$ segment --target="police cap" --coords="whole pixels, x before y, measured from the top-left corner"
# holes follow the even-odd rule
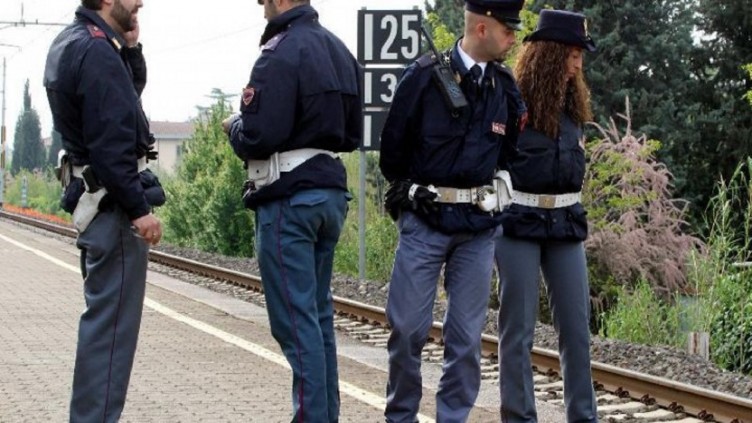
[[[524,0],[465,0],[465,9],[474,13],[492,17],[503,24],[515,30],[521,30],[522,26],[519,14],[524,5]]]
[[[540,41],[552,41],[567,45],[579,47],[591,52],[596,50],[595,44],[588,32],[587,26],[587,22],[584,15],[579,13],[561,10],[551,10],[545,9],[540,12],[538,23],[535,31],[524,38],[523,42]]]

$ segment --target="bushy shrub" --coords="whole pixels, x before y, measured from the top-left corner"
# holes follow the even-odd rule
[[[254,226],[253,213],[245,209],[241,200],[242,188],[246,175],[241,161],[235,156],[221,125],[222,120],[231,113],[230,107],[222,99],[197,120],[193,137],[185,145],[185,151],[174,178],[165,178],[164,183],[168,202],[157,212],[164,220],[166,242],[232,256],[252,256],[254,252]]]
[[[656,296],[650,284],[644,280],[637,283],[634,289],[623,286],[619,288],[617,304],[605,315],[601,332],[601,336],[647,345],[662,345],[679,346],[683,345],[684,340],[679,331],[679,317],[678,308]]]
[[[26,207],[30,208],[42,213],[63,217],[69,215],[60,209],[60,200],[62,189],[61,184],[49,170],[42,172],[38,171],[32,172],[22,169],[17,175],[9,179],[4,196],[4,202],[18,206],[22,206],[22,192],[24,180],[27,180],[27,194]]]
[[[752,158],[747,158],[737,169],[729,181],[719,181],[716,195],[711,200],[707,215],[707,225],[710,231],[707,243],[708,255],[695,257],[692,263],[690,277],[700,300],[700,309],[696,313],[695,321],[699,330],[710,332],[711,359],[725,369],[752,374],[752,271],[749,267],[749,254],[752,243],[752,180]]]
[[[668,299],[673,293],[684,293],[691,290],[687,281],[687,260],[690,253],[703,250],[704,245],[700,239],[688,234],[685,220],[686,202],[671,198],[672,176],[665,166],[656,160],[655,155],[661,143],[632,132],[628,101],[626,115],[619,115],[627,122],[623,135],[612,118],[609,128],[596,126],[603,137],[588,145],[589,165],[583,193],[591,227],[591,234],[586,243],[592,287],[597,297],[608,302],[620,286],[634,287],[639,280],[645,280],[656,293]]]
[[[712,358],[717,364],[725,369],[748,374],[752,374],[752,272],[747,271],[728,275],[720,278],[714,283],[711,307],[715,312],[710,328]]]
[[[365,232],[366,256],[366,265],[365,274],[367,279],[386,282],[390,279],[397,242],[398,235],[396,227],[389,216],[384,213],[383,209],[382,196],[383,185],[370,182],[382,179],[376,165],[378,156],[372,153],[367,153],[367,178],[365,202],[366,212],[366,228]],[[335,271],[352,276],[359,276],[359,171],[359,151],[342,155],[348,174],[348,189],[354,197],[350,204],[350,209],[335,254]]]

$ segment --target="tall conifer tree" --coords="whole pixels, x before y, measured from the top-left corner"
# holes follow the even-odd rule
[[[25,85],[24,94],[24,108],[17,120],[15,131],[13,159],[11,169],[11,173],[16,174],[22,169],[33,170],[43,168],[46,160],[44,147],[42,142],[41,133],[41,126],[38,113],[33,109],[29,89],[29,81],[27,80]]]

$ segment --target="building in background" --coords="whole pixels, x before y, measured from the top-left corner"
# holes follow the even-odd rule
[[[180,162],[184,147],[184,143],[193,136],[194,126],[193,122],[178,122],[150,121],[150,129],[156,140],[155,147],[158,152],[158,159],[155,166],[150,166],[154,169],[167,174],[173,174],[176,170],[177,166]]]

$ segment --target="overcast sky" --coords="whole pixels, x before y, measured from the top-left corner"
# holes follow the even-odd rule
[[[195,116],[197,105],[207,106],[212,102],[206,97],[214,87],[229,93],[239,93],[247,82],[254,61],[258,54],[258,42],[266,23],[263,17],[263,8],[254,0],[217,0],[209,2],[178,0],[143,0],[144,6],[139,13],[141,36],[148,67],[148,82],[143,97],[144,109],[152,120],[185,121]],[[43,137],[49,136],[52,129],[51,117],[42,81],[47,51],[53,39],[62,27],[35,26],[15,27],[0,23],[0,44],[17,45],[20,49],[0,46],[0,57],[7,58],[6,101],[7,144],[13,144],[15,124],[23,105],[23,87],[25,80],[29,79],[33,107],[40,113]],[[312,0],[311,5],[319,11],[321,22],[341,38],[355,55],[357,38],[357,10],[364,7],[371,9],[411,9],[424,4],[423,0]],[[1,0],[0,21],[20,21],[23,3],[24,21],[67,23],[72,21],[76,7],[81,3],[76,0]]]

